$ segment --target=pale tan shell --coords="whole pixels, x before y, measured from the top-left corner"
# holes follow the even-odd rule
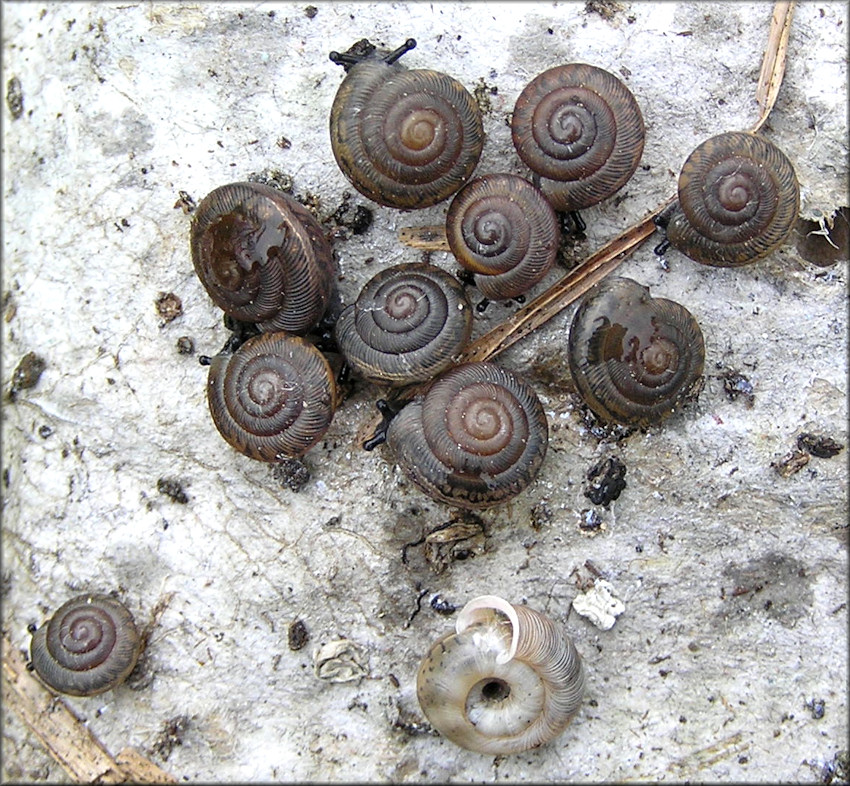
[[[417,694],[421,708],[434,728],[457,745],[476,752],[498,755],[522,752],[550,741],[561,734],[580,708],[584,690],[584,677],[580,656],[562,627],[546,616],[528,607],[514,605],[497,596],[480,596],[467,603],[456,619],[456,630],[435,642],[421,664],[417,679]]]

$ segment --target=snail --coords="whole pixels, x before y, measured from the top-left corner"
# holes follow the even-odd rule
[[[258,323],[262,331],[285,331],[302,335],[317,325],[335,295],[336,270],[330,246],[317,222],[305,207],[284,193],[265,185],[247,182],[236,182],[216,188],[201,201],[192,219],[190,243],[194,268],[201,282],[216,305],[231,317],[244,322]]]
[[[469,179],[480,157],[484,140],[482,119],[478,104],[462,84],[444,73],[423,69],[407,70],[396,61],[417,44],[409,38],[402,47],[382,57],[368,41],[360,41],[346,53],[331,52],[330,60],[345,67],[347,73],[334,98],[330,118],[330,135],[333,154],[342,172],[360,193],[377,203],[396,208],[425,208],[450,197]]]
[[[248,339],[233,352],[222,351],[210,360],[207,393],[209,408],[216,427],[225,440],[238,451],[254,459],[269,462],[300,458],[322,437],[330,425],[338,400],[334,374],[326,358],[306,339],[283,332],[261,333]]]
[[[519,753],[548,742],[562,733],[579,710],[584,692],[584,677],[581,659],[574,645],[561,626],[545,615],[527,606],[515,605],[495,596],[480,596],[467,603],[456,618],[456,630],[435,642],[421,663],[417,677],[417,693],[420,706],[431,724],[446,738],[467,750],[496,755]]]
[[[577,389],[583,400],[597,416],[606,421],[641,427],[662,421],[693,395],[704,368],[704,341],[698,323],[686,308],[671,300],[651,297],[647,288],[629,278],[613,277],[603,280],[586,293],[572,320],[568,344],[569,365]]]
[[[546,452],[548,441],[548,425],[542,405],[532,387],[519,377],[493,363],[475,362],[456,366],[437,377],[424,395],[408,403],[389,423],[385,439],[402,469],[418,487],[434,499],[466,509],[486,508],[501,504],[523,491],[536,477]]]
[[[386,268],[366,283],[354,304],[343,309],[336,326],[337,343],[351,366],[369,380],[399,385],[428,380],[450,366],[454,357],[468,341],[472,330],[472,309],[462,286],[452,275],[433,265],[425,263],[408,263]]]
[[[44,683],[57,692],[77,696],[88,696],[102,693],[122,683],[134,668],[141,650],[141,640],[130,613],[122,603],[106,595],[93,594],[74,597],[59,608],[48,622],[37,628],[32,626],[30,667]]]
[[[577,216],[577,211],[594,205],[610,196],[622,187],[634,173],[643,152],[645,133],[641,111],[631,91],[616,77],[606,70],[587,64],[571,63],[552,68],[538,75],[522,91],[514,107],[511,123],[512,138],[518,154],[525,164],[541,178],[541,189],[557,211],[575,214],[578,227],[583,227]]]
[[[485,297],[492,300],[513,298],[523,294],[540,281],[553,266],[560,240],[560,230],[555,212],[541,192],[524,178],[510,174],[490,174],[470,180],[453,198],[446,219],[446,234],[452,253],[465,269],[475,274],[475,283]]]

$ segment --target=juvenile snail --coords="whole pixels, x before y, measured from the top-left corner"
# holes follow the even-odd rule
[[[141,650],[141,641],[130,612],[118,601],[106,595],[94,594],[74,597],[59,608],[47,623],[32,630],[30,666],[45,684],[57,692],[77,696],[89,696],[105,692],[123,682],[134,668]]]
[[[704,341],[699,325],[687,309],[672,300],[651,297],[647,288],[629,278],[609,277],[588,291],[574,315],[569,334],[568,351],[570,369],[579,394],[594,413],[605,421],[642,427],[659,422],[674,412],[693,392],[704,368]]]
[[[800,199],[799,187],[792,164],[781,150],[764,138],[748,132],[728,132],[708,139],[694,150],[683,165],[678,184],[678,200],[658,222],[663,227],[666,223],[667,241],[655,249],[660,255],[668,243],[700,264],[723,267],[733,267],[749,264],[769,254],[787,240],[792,232],[799,213]]]
[[[417,693],[420,706],[431,724],[446,738],[468,750],[495,755],[518,753],[548,742],[561,734],[579,710],[584,692],[584,676],[580,656],[561,625],[531,608],[512,604],[496,596],[481,596],[467,603],[456,619],[456,630],[435,642],[421,664],[417,675]]]
[[[343,310],[336,325],[337,342],[350,365],[365,377],[374,381],[400,385],[430,379],[449,366],[453,358],[468,342],[472,329],[472,310],[461,283],[450,274],[432,264],[410,263],[386,268],[366,283],[354,304]]]
[[[348,73],[337,91],[330,114],[330,134],[333,154],[342,172],[363,195],[380,204],[397,208],[423,208],[440,202],[453,194],[469,179],[480,157],[484,139],[480,109],[471,94],[456,79],[436,71],[423,69],[407,70],[396,61],[417,44],[412,38],[401,47],[382,57],[368,41],[361,41],[345,54],[331,52],[330,60],[343,65]]]
[[[492,363],[477,362],[458,365],[438,377],[424,396],[407,404],[389,423],[386,440],[401,468],[419,488],[436,500],[467,509],[480,509],[502,504],[524,490],[536,477],[546,452],[548,441],[548,425],[543,408],[533,389],[521,378]]]
[[[619,190],[633,174],[642,155],[645,135],[642,115],[633,94],[617,77],[601,68],[581,63],[572,63],[551,68],[535,77],[520,94],[513,111],[511,126],[514,145],[520,157],[531,170],[541,177],[541,189],[557,211],[574,212],[596,204]]]
[[[555,212],[541,192],[524,178],[510,174],[489,174],[471,180],[454,196],[446,220],[447,239],[452,252],[460,264],[475,275],[475,284],[485,297],[492,300],[514,298],[526,292],[543,278],[553,265],[560,241],[560,230]]]
[[[324,435],[332,420],[338,397],[333,371],[324,356],[308,340],[282,332],[260,334],[248,339],[234,353],[222,352],[212,358],[210,363],[207,392],[209,408],[216,428],[232,447],[253,459],[274,463],[285,458],[300,458]]]
[[[264,332],[284,330],[301,335],[315,327],[323,315],[335,291],[336,271],[330,247],[317,222],[305,207],[284,193],[265,185],[247,182],[236,182],[216,188],[201,201],[192,219],[190,244],[194,268],[201,282],[217,306],[238,321],[257,323]]]

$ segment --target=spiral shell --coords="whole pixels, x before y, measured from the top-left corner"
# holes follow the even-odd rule
[[[409,263],[386,268],[366,283],[354,304],[343,310],[336,325],[337,342],[350,365],[369,380],[400,385],[430,379],[448,367],[454,357],[468,341],[472,330],[472,309],[461,284],[452,275],[433,265],[424,263]]]
[[[689,311],[675,301],[651,297],[647,288],[628,278],[612,277],[604,280],[588,291],[575,313],[571,326],[568,345],[569,365],[578,391],[585,403],[604,421],[643,427],[659,422],[674,412],[692,394],[704,368],[704,340],[699,326]]]
[[[526,292],[543,278],[553,265],[560,241],[560,230],[555,212],[541,192],[525,179],[511,174],[489,174],[472,180],[458,192],[451,203],[446,220],[447,239],[453,254],[462,266],[475,274],[476,285],[486,298],[494,300],[516,297]]]
[[[492,363],[478,362],[456,366],[437,378],[424,396],[408,403],[390,423],[387,433],[387,442],[403,470],[417,486],[434,499],[467,509],[485,508],[504,503],[525,489],[535,478],[545,455],[548,442],[548,425],[543,408],[533,389],[519,377]]]
[[[469,179],[480,157],[484,139],[480,109],[471,94],[455,79],[443,73],[425,69],[406,70],[403,66],[372,57],[352,65],[336,95],[331,109],[330,130],[332,150],[340,169],[360,193],[380,204],[396,208],[422,208],[433,205],[451,196]]]
[[[106,595],[93,594],[74,597],[59,608],[49,621],[33,632],[31,642],[31,664],[35,672],[44,683],[57,692],[77,696],[87,696],[102,693],[122,683],[134,668],[141,650],[141,641],[130,613],[120,602]]]
[[[511,126],[514,145],[520,157],[528,167],[542,178],[541,189],[557,211],[576,211],[598,203],[619,190],[633,174],[640,160],[644,145],[644,124],[640,109],[633,95],[619,79],[604,69],[585,64],[571,63],[544,71],[531,81],[520,94],[513,111]]]
[[[417,693],[420,706],[431,724],[444,736],[461,747],[481,753],[502,755],[522,752],[550,741],[561,734],[579,710],[584,692],[584,676],[580,656],[561,626],[539,612],[525,606],[514,605],[496,596],[481,596],[470,601],[458,615],[455,632],[446,635],[435,643],[421,663],[417,678]]]
[[[209,408],[217,429],[232,447],[251,458],[268,462],[301,457],[322,437],[330,425],[338,399],[334,375],[326,359],[312,344],[302,338],[282,332],[259,334],[247,340],[232,354],[223,352],[212,358],[209,371],[207,393]]]
[[[263,331],[286,331],[301,335],[315,327],[326,310],[336,286],[336,271],[330,247],[317,222],[305,207],[284,193],[265,185],[247,182],[238,182],[216,188],[201,201],[192,220],[190,243],[194,268],[201,282],[216,305],[237,320],[257,323]]]
[[[694,150],[683,165],[678,184],[679,210],[675,211],[667,227],[668,240],[676,248],[697,262],[712,266],[731,267],[749,264],[769,254],[789,238],[798,216],[800,204],[799,186],[792,164],[781,150],[763,138],[747,132],[728,132],[708,139]]]

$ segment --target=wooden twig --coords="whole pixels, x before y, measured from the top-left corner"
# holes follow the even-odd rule
[[[766,121],[776,101],[784,75],[790,29],[795,3],[791,0],[779,0],[774,6],[767,46],[763,57],[762,66],[755,96],[760,108],[759,119],[751,129],[753,133],[759,131]]]

